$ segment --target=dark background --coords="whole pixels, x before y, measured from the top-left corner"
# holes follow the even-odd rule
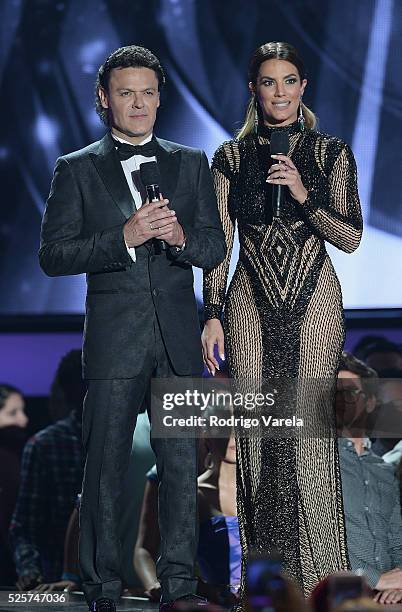
[[[399,0],[195,0],[24,0],[4,0],[0,5],[1,42],[0,55],[1,96],[0,155],[1,211],[0,216],[0,313],[82,313],[85,282],[84,277],[47,279],[38,267],[37,255],[41,216],[57,156],[78,149],[101,137],[105,131],[94,110],[94,84],[97,68],[114,48],[132,43],[150,47],[161,59],[168,77],[157,124],[157,135],[205,149],[208,155],[240,125],[248,98],[247,65],[251,52],[260,44],[269,40],[286,40],[297,46],[307,66],[309,82],[304,100],[319,116],[321,130],[340,136],[353,146],[359,167],[359,183],[368,231],[364,256],[335,257],[335,265],[340,274],[347,307],[400,306],[400,291],[381,277],[382,291],[368,282],[370,266],[367,252],[376,264],[379,257],[384,274],[392,275],[390,267],[398,264],[394,249],[387,250],[387,244],[402,246],[402,211],[400,190],[402,114],[402,89],[399,62],[402,52],[401,20],[402,4]],[[353,288],[348,286],[353,274]]]
[[[352,146],[357,160],[360,191],[365,220],[365,235],[360,249],[351,256],[329,249],[343,288],[348,327],[360,329],[348,337],[348,346],[369,328],[387,328],[396,340],[400,340],[401,317],[402,239],[401,165],[402,159],[402,82],[399,63],[402,56],[402,3],[398,0],[161,0],[5,0],[0,3],[0,169],[1,198],[0,213],[0,378],[19,385],[30,395],[45,395],[59,358],[68,348],[80,346],[85,292],[85,276],[48,279],[39,268],[37,256],[41,219],[56,157],[82,147],[103,136],[105,130],[94,110],[94,83],[98,67],[116,47],[131,44],[145,45],[154,51],[166,69],[167,81],[158,115],[156,131],[159,136],[204,149],[210,159],[216,147],[240,126],[249,96],[247,86],[247,63],[255,47],[270,40],[286,40],[297,47],[305,61],[309,83],[303,100],[318,114],[320,130],[342,137]],[[200,296],[201,272],[195,273],[197,295]]]

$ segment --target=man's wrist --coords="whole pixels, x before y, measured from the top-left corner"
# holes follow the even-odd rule
[[[181,252],[185,249],[186,243],[186,237],[183,230],[182,231],[182,239],[178,245],[175,245],[175,250],[176,248],[177,252]]]

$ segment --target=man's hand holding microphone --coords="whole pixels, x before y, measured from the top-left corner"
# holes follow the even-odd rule
[[[126,244],[129,248],[139,246],[153,238],[164,240],[168,245],[173,246],[181,247],[185,241],[184,232],[178,220],[174,211],[168,208],[169,200],[165,199],[161,197],[160,201],[151,202],[147,199],[144,205],[135,212],[127,221],[124,227],[124,237]]]

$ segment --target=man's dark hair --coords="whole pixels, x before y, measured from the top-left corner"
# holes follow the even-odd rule
[[[343,351],[341,357],[339,367],[339,371],[348,371],[355,374],[360,377],[363,389],[367,396],[374,396],[377,394],[378,386],[378,375],[376,371],[368,366],[349,352]]]
[[[144,67],[153,70],[156,74],[158,81],[158,90],[160,91],[165,82],[165,75],[158,58],[149,50],[140,46],[133,45],[120,48],[113,52],[99,68],[97,76],[95,88],[96,104],[96,110],[102,121],[108,126],[108,110],[102,107],[98,91],[100,86],[107,92],[109,84],[110,74],[113,69],[130,67],[139,68]]]
[[[385,379],[402,379],[402,370],[395,368],[388,368],[382,370],[378,373],[380,378]]]
[[[401,346],[393,342],[382,336],[373,336],[369,335],[361,338],[354,348],[353,352],[360,360],[365,360],[373,353],[388,353],[390,352],[402,355],[402,350]]]
[[[59,364],[52,384],[49,410],[54,421],[63,418],[69,414],[71,410],[75,410],[78,415],[82,415],[82,408],[83,402],[87,388],[87,383],[82,377],[81,351],[77,349],[73,349],[63,356]]]

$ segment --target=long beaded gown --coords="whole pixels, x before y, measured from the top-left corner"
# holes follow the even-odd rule
[[[315,378],[335,381],[344,339],[342,296],[339,282],[325,247],[325,240],[348,253],[356,249],[361,239],[362,221],[357,186],[356,164],[350,147],[340,139],[308,129],[301,133],[296,122],[290,126],[277,128],[259,127],[258,133],[223,143],[214,154],[212,169],[228,250],[226,258],[219,266],[204,274],[204,306],[206,319],[220,318],[224,309],[225,350],[230,376],[235,379],[269,379],[273,377]],[[247,556],[250,549],[266,554],[275,549],[282,554],[285,570],[308,595],[320,579],[335,571],[349,569],[344,520],[340,473],[334,429],[332,435],[270,439],[266,437],[237,437],[237,501],[243,560],[241,593],[244,592]],[[283,213],[279,219],[272,217],[271,187],[266,181],[270,158],[269,145],[272,129],[289,131],[291,157],[308,192],[307,200],[301,205],[291,197],[287,187]],[[240,248],[236,269],[227,292],[226,287],[236,222]],[[314,397],[309,396],[309,412],[314,416]]]

